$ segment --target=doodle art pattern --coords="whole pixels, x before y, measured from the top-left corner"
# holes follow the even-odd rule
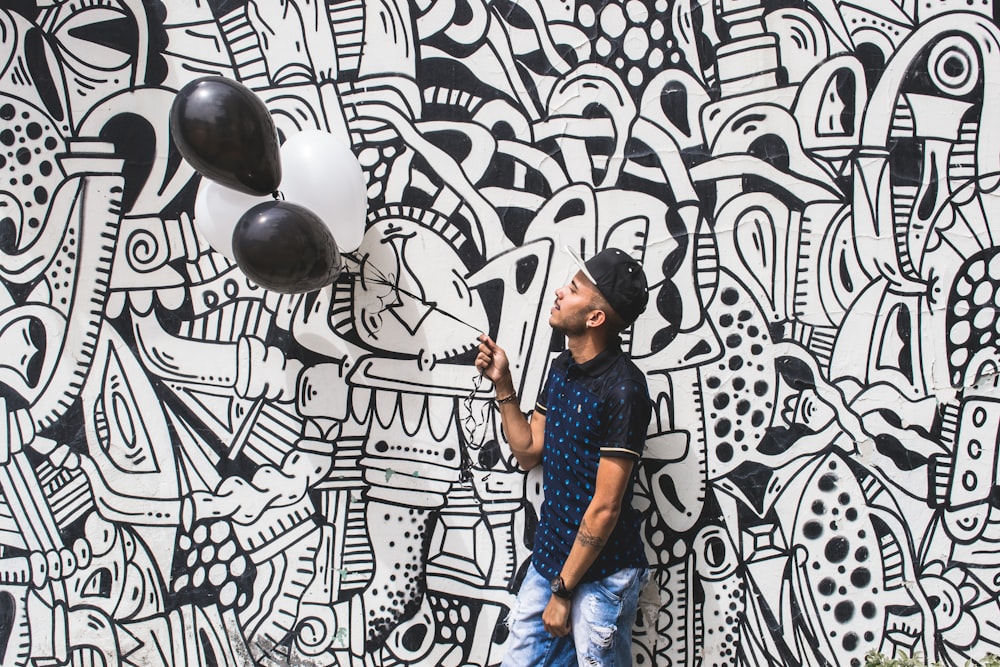
[[[914,653],[955,666],[1000,648],[1000,506],[997,481],[1000,423],[1000,227],[1000,127],[997,123],[1000,41],[992,0],[718,0],[522,0],[83,1],[2,3],[0,29],[0,665],[160,665],[487,666],[499,664],[506,636],[504,621],[531,548],[539,480],[517,470],[470,354],[478,331],[489,332],[512,353],[524,410],[530,409],[555,348],[546,321],[551,294],[573,271],[566,245],[587,252],[614,244],[642,259],[653,292],[651,306],[625,337],[657,400],[639,490],[653,575],[636,622],[637,666],[860,665],[867,650]],[[267,103],[281,138],[318,129],[348,142],[364,168],[369,204],[363,239],[334,286],[296,297],[261,290],[199,234],[194,213],[205,184],[172,146],[167,111],[183,84],[207,74],[237,79]]]

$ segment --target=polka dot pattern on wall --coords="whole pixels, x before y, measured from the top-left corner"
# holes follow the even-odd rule
[[[578,25],[590,35],[599,60],[620,73],[622,78],[633,92],[640,92],[654,74],[666,67],[675,67],[681,64],[683,56],[675,40],[670,38],[670,4],[665,0],[605,0],[601,1],[583,0],[577,7]]]
[[[771,422],[775,407],[776,373],[767,323],[760,309],[743,286],[722,275],[721,288],[709,308],[717,334],[722,343],[723,353],[719,359],[702,367],[702,386],[709,456],[709,475],[715,478],[748,457],[757,447]]]
[[[1000,248],[991,248],[970,257],[956,275],[949,297],[946,319],[948,369],[952,385],[957,387],[974,380],[985,373],[992,373],[1000,369]]]
[[[815,618],[810,619],[816,629],[821,628],[840,656],[848,656],[852,665],[864,665],[864,654],[881,636],[889,599],[888,590],[898,588],[902,582],[889,583],[889,579],[902,577],[902,557],[898,545],[892,542],[880,543],[878,530],[872,520],[862,488],[849,466],[832,454],[818,463],[802,493],[792,537],[798,560],[810,582],[810,589],[815,592]]]
[[[21,248],[27,246],[40,232],[51,199],[63,175],[52,156],[65,148],[65,141],[51,120],[43,112],[20,100],[0,96],[0,173],[2,185],[0,191],[21,193],[21,200],[7,202],[0,209],[0,252],[14,254],[16,242]]]
[[[197,600],[201,603],[207,599],[215,600],[224,608],[244,608],[249,601],[248,592],[256,575],[256,571],[250,558],[237,542],[230,525],[227,521],[218,520],[197,523],[188,534],[179,535],[171,591],[179,600]]]

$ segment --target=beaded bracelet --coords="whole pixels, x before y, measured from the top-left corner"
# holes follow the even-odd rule
[[[495,399],[496,406],[499,406],[509,402],[514,401],[517,397],[517,393],[516,391],[504,397],[499,399]]]

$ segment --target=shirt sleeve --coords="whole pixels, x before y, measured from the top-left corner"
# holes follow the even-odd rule
[[[600,448],[601,456],[629,458],[637,461],[644,447],[646,433],[651,415],[651,403],[647,390],[634,382],[626,381],[617,385],[607,398],[608,417],[609,423],[607,436]]]
[[[547,409],[548,398],[550,382],[550,375],[548,375],[544,384],[536,399],[534,410],[543,416],[546,413]]]

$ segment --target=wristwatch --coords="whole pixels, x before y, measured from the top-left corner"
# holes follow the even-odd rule
[[[565,584],[561,576],[559,574],[550,581],[550,589],[552,594],[557,597],[564,599],[572,599],[573,595],[573,590],[566,588]]]

